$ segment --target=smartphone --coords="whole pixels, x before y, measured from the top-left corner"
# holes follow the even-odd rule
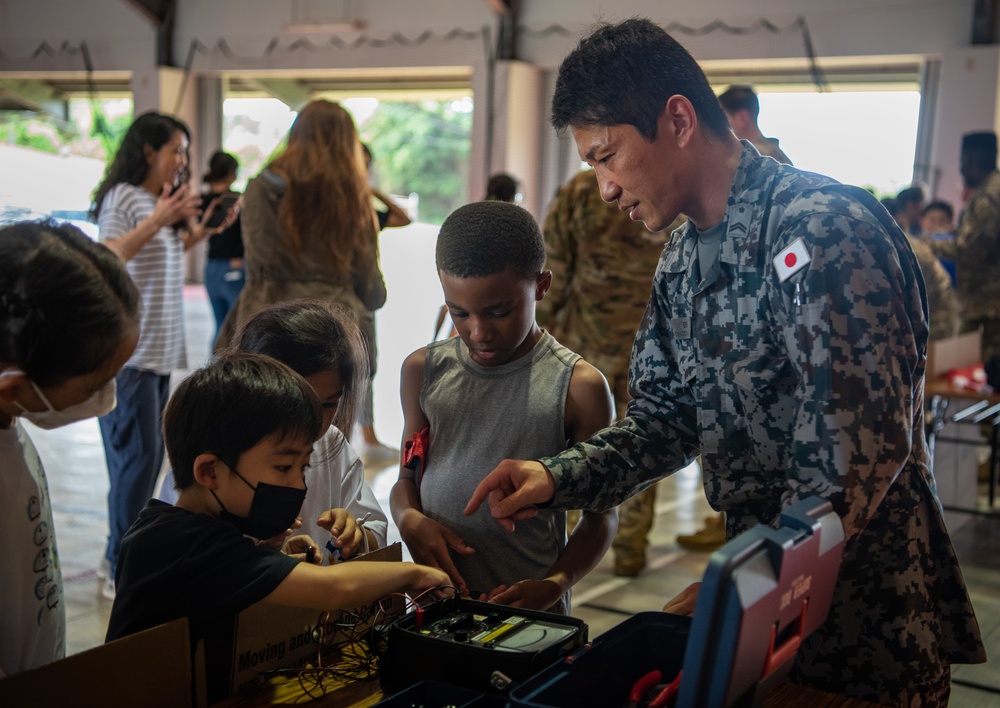
[[[241,195],[234,192],[226,192],[218,196],[215,210],[205,225],[214,229],[222,224],[231,208],[236,204]]]

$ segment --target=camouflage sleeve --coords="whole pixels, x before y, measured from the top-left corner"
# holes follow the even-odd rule
[[[957,299],[948,274],[926,242],[911,240],[910,244],[919,264],[926,288],[930,321],[930,341],[953,336],[958,333],[959,323],[959,316]]]
[[[926,329],[914,260],[901,258],[881,226],[856,217],[829,213],[812,213],[781,226],[781,236],[771,257],[800,237],[811,254],[811,263],[781,283],[775,271],[767,280],[775,326],[797,377],[791,462],[785,474],[787,488],[781,499],[783,508],[807,496],[816,495],[830,500],[843,521],[847,542],[858,538],[910,456],[915,422],[923,413],[913,409],[921,404],[921,360],[926,343]]]
[[[993,253],[1000,233],[1000,194],[991,189],[980,189],[970,202],[961,219],[955,242],[955,250],[961,252],[968,258],[979,259],[985,254]]]
[[[556,490],[552,505],[557,508],[579,508],[602,510],[615,506],[664,477],[689,464],[698,456],[698,437],[695,402],[683,382],[669,342],[669,326],[656,293],[656,278],[654,282],[654,294],[648,305],[633,348],[629,374],[631,401],[624,419],[558,455],[539,460],[553,473]]]
[[[571,183],[560,190],[548,214],[543,227],[546,255],[546,268],[552,271],[552,282],[547,294],[536,306],[536,322],[559,339],[557,324],[560,312],[565,308],[569,300],[577,248],[570,190]]]

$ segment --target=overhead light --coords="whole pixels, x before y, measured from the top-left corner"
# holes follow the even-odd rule
[[[366,23],[359,20],[354,21],[336,22],[302,22],[285,24],[282,29],[282,32],[288,34],[334,34],[348,32],[356,32],[363,31],[366,27]]]

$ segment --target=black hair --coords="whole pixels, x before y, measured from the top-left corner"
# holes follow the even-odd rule
[[[190,132],[185,124],[174,117],[148,111],[135,119],[127,131],[117,152],[107,167],[103,179],[95,191],[91,208],[91,215],[95,220],[99,217],[104,197],[117,184],[124,183],[135,185],[141,185],[149,172],[144,149],[147,145],[157,151],[171,140],[177,132],[182,132],[190,139]]]
[[[531,214],[519,206],[505,202],[493,201],[472,202],[456,210],[442,224],[436,246],[436,265],[439,272],[460,278],[483,277],[511,269],[524,280],[535,278],[542,270],[545,259],[544,243],[538,226]]]
[[[209,168],[207,172],[203,174],[202,181],[207,183],[219,181],[237,173],[239,165],[238,160],[232,154],[221,151],[215,151],[209,159]]]
[[[954,219],[954,210],[952,206],[949,202],[942,200],[936,200],[930,202],[922,209],[921,216],[925,216],[929,211],[938,210],[945,212],[950,222]]]
[[[920,204],[924,199],[924,194],[923,189],[919,186],[911,186],[900,191],[895,198],[897,209],[901,211],[908,205],[912,203]]]
[[[173,471],[175,488],[182,490],[192,486],[194,462],[200,454],[214,453],[229,467],[236,467],[242,455],[266,438],[291,439],[314,442],[321,434],[322,414],[316,394],[306,381],[289,367],[267,356],[240,352],[226,352],[184,379],[169,399],[163,414],[163,434],[167,452]]]
[[[996,169],[998,151],[997,146],[997,135],[993,132],[974,132],[963,135],[961,146],[962,159],[972,166],[985,173]]]
[[[42,387],[57,385],[71,378],[97,371],[112,358],[131,329],[139,323],[140,295],[119,257],[69,224],[42,221],[17,223],[0,229],[0,360],[17,364],[33,382]]]
[[[516,179],[509,174],[499,173],[490,177],[487,186],[487,190],[485,199],[506,202],[514,202],[518,189],[518,183]]]
[[[885,197],[879,200],[881,204],[894,219],[897,216],[898,210],[896,199],[891,197]]]
[[[657,137],[657,122],[671,96],[682,95],[691,102],[700,121],[719,138],[731,134],[729,122],[703,71],[687,51],[663,29],[648,19],[632,18],[617,24],[603,24],[581,42],[561,63],[552,102],[551,122],[558,131],[570,126],[631,124],[650,142]]]
[[[287,365],[303,377],[330,370],[337,370],[345,391],[332,422],[348,437],[355,419],[357,406],[363,395],[369,379],[367,349],[352,312],[341,306],[335,306],[320,300],[301,299],[270,306],[257,313],[236,336],[233,347],[238,350],[270,356]]]
[[[732,86],[717,97],[720,103],[726,113],[733,114],[740,110],[747,110],[755,121],[759,118],[760,106],[758,97],[754,90],[749,86]]]

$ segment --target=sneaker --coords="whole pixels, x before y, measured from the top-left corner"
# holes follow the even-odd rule
[[[116,590],[114,578],[109,577],[104,580],[101,589],[101,596],[106,599],[113,601],[116,595]]]
[[[96,571],[96,575],[99,580],[107,580],[110,576],[110,562],[106,557],[102,557]]]

